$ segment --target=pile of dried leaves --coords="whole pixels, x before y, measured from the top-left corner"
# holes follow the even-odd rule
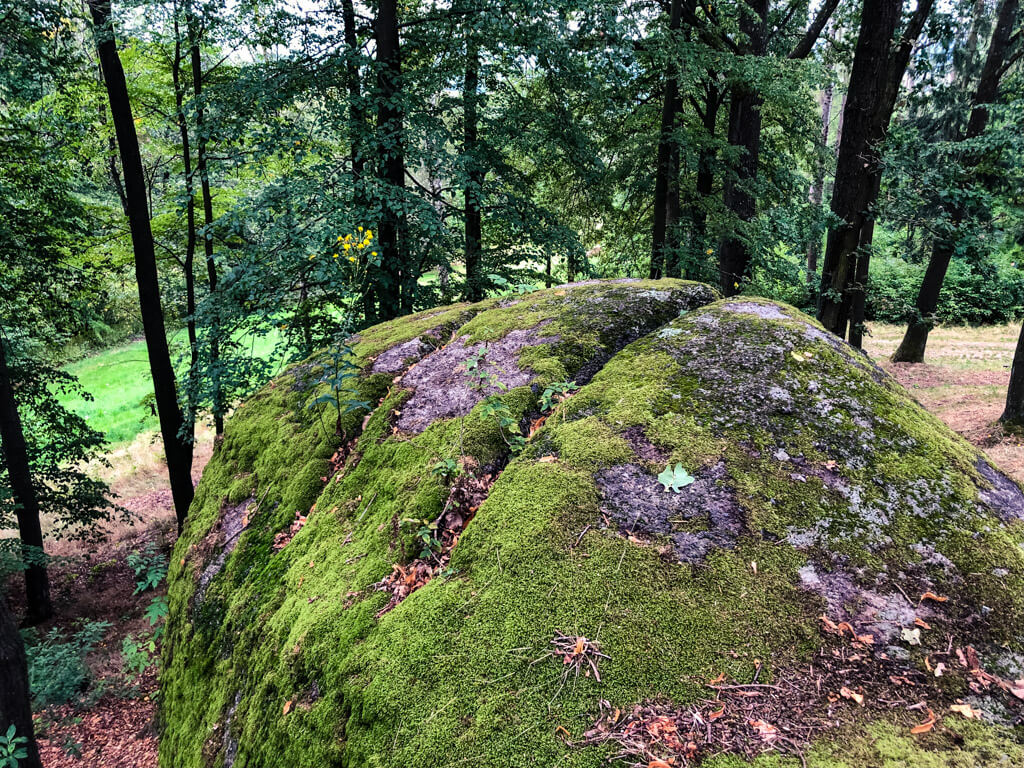
[[[390,611],[413,592],[447,569],[452,553],[463,531],[487,496],[497,476],[490,473],[479,475],[463,474],[456,479],[451,488],[443,510],[433,524],[437,543],[436,549],[404,565],[396,563],[391,573],[373,586],[375,590],[390,593],[389,601],[376,614],[378,618]]]
[[[962,674],[971,690],[977,693],[1004,691],[1011,695],[1007,703],[1024,698],[1024,681],[1010,682],[982,670],[973,647],[955,648],[950,636],[948,652],[928,656],[925,670],[911,669],[874,650],[872,635],[860,634],[846,622],[835,623],[822,616],[822,630],[829,641],[806,667],[777,671],[771,683],[758,683],[762,665],[756,661],[752,683],[728,684],[724,675],[702,683],[710,694],[685,708],[664,700],[649,700],[624,711],[602,699],[597,719],[581,740],[569,743],[574,747],[612,743],[617,749],[613,757],[627,765],[648,768],[685,768],[717,754],[735,754],[751,759],[764,752],[778,751],[796,756],[804,763],[803,750],[818,734],[852,721],[852,709],[887,714],[889,719],[902,723],[912,735],[931,731],[940,719],[937,710],[975,719],[982,714],[970,703],[952,700],[936,685],[936,676]]]

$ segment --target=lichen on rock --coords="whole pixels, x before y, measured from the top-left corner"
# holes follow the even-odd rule
[[[747,298],[719,301],[708,287],[679,281],[590,282],[416,315],[362,331],[351,344],[362,371],[354,386],[374,409],[346,418],[343,435],[328,434],[307,406],[317,389],[292,385],[316,380],[322,357],[298,365],[239,409],[205,473],[172,563],[162,689],[161,761],[164,766],[442,766],[605,765],[614,745],[581,737],[609,710],[708,711],[709,681],[764,684],[764,698],[743,699],[753,721],[785,705],[772,691],[815,691],[806,669],[842,658],[825,676],[830,686],[856,667],[876,699],[926,697],[936,711],[967,692],[1012,721],[1014,701],[985,671],[1021,648],[1024,583],[1020,489],[915,402],[879,368],[788,306]],[[921,714],[818,692],[800,699],[810,721],[833,724],[786,735],[811,765],[845,766],[842,743],[867,760],[898,753],[937,766],[991,754],[1021,755],[1014,733],[997,725],[936,725],[951,737],[918,743],[903,735]],[[552,638],[585,637],[600,674],[565,675],[574,666],[550,653]],[[764,740],[731,711],[721,717],[744,731],[742,749],[707,761],[722,767],[789,742]],[[487,407],[497,397],[530,440],[518,455]],[[571,381],[581,388],[544,415],[539,396],[546,384]],[[696,479],[676,492],[658,482],[659,472],[678,463]],[[475,387],[466,377],[465,360],[489,357],[493,376]],[[273,544],[300,513],[306,521],[282,547]],[[689,760],[711,756],[700,727]],[[949,670],[939,685],[928,670],[938,659]],[[971,648],[979,661],[959,663],[953,649]],[[401,590],[381,591],[397,574],[411,579]],[[236,536],[238,509],[248,510]]]

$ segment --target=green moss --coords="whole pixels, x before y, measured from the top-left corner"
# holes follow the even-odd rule
[[[273,765],[422,766],[603,766],[607,748],[568,748],[555,734],[559,726],[577,737],[591,724],[600,698],[620,706],[664,696],[684,707],[708,694],[701,682],[722,673],[736,680],[751,679],[755,659],[770,660],[762,679],[807,659],[819,647],[818,602],[801,587],[798,572],[812,558],[834,556],[838,567],[860,565],[868,582],[915,564],[941,589],[955,590],[916,547],[924,542],[957,568],[957,599],[965,610],[994,607],[988,630],[998,636],[1019,619],[1024,572],[1019,526],[1004,526],[978,502],[982,481],[973,449],[924,412],[881,372],[824,336],[819,327],[790,308],[746,300],[696,309],[713,296],[709,288],[673,281],[589,285],[537,292],[508,307],[494,301],[413,316],[362,332],[354,348],[364,372],[354,384],[374,408],[345,421],[345,438],[358,437],[342,471],[327,481],[329,459],[341,442],[307,406],[315,393],[316,359],[295,367],[237,411],[201,482],[171,569],[169,620],[162,678],[161,764],[184,768],[214,765],[237,746],[236,768]],[[464,416],[437,420],[418,435],[396,431],[396,416],[412,397],[391,374],[371,374],[369,363],[381,352],[440,327],[448,337],[491,342],[514,330],[536,329],[549,342],[526,347],[518,359],[535,379],[500,396],[516,421],[535,418],[543,383],[597,376],[555,411],[519,457],[481,401]],[[694,565],[677,561],[665,536],[628,537],[606,518],[598,473],[609,467],[637,464],[655,489],[658,464],[650,455],[681,463],[698,477],[724,466],[718,485],[739,510],[741,530]],[[476,472],[501,473],[453,552],[448,569],[381,616],[389,597],[375,585],[415,555],[405,520],[436,520],[445,507],[451,483],[430,473],[436,461],[451,458]],[[823,738],[810,749],[809,762],[823,766],[902,765],[904,751],[926,766],[955,766],[945,745],[909,740],[882,722]],[[601,644],[600,678],[564,679],[565,665],[549,653],[554,634],[585,635]],[[217,526],[228,505],[252,497],[260,506],[220,568],[209,568],[221,546]],[[962,733],[972,756],[1010,744],[1005,733],[972,725]],[[274,542],[298,514],[310,513],[306,523],[283,549]],[[712,517],[681,526],[694,535],[711,533]],[[761,765],[793,764],[769,755]]]

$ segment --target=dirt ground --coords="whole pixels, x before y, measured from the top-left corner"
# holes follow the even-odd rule
[[[111,629],[88,660],[100,695],[85,694],[82,702],[52,707],[37,715],[43,763],[48,768],[156,768],[157,742],[154,726],[156,683],[155,668],[136,678],[124,672],[120,651],[124,636],[146,631],[144,612],[154,594],[133,595],[134,577],[124,558],[153,541],[166,553],[174,543],[174,519],[158,444],[149,435],[141,438],[110,453],[110,466],[100,470],[120,495],[120,503],[133,512],[133,523],[111,525],[106,542],[89,546],[53,543],[51,553],[63,556],[52,569],[54,601],[59,618],[45,627],[72,628],[80,617],[111,621]],[[893,365],[887,359],[901,340],[902,327],[874,325],[865,346],[870,355],[892,374],[927,408],[986,452],[1005,471],[1024,484],[1024,441],[1002,433],[995,423],[1001,411],[1019,327],[1011,326],[980,328],[939,328],[932,333],[925,365]],[[202,431],[197,447],[194,477],[197,481],[212,451],[212,435]]]
[[[996,422],[1003,409],[1011,364],[1020,326],[1014,325],[972,328],[968,327],[937,328],[931,333],[924,364],[893,364],[888,359],[900,342],[904,330],[903,326],[877,325],[871,326],[871,336],[865,340],[865,350],[908,389],[923,406],[938,416],[951,427],[987,453],[1000,468],[1020,483],[1024,483],[1024,441],[1019,437],[1005,434]]]

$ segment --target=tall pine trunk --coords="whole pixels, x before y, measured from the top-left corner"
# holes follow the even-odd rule
[[[676,224],[671,220],[678,210],[679,147],[675,133],[678,116],[681,107],[677,76],[678,64],[671,56],[666,68],[665,84],[656,163],[652,236],[652,251],[649,273],[650,279],[658,279],[666,274],[669,230]],[[682,0],[671,0],[670,8],[669,31],[673,41],[681,28]],[[672,190],[675,186],[675,207],[673,208]]]
[[[377,146],[379,154],[379,177],[383,184],[382,217],[378,230],[378,246],[382,263],[374,287],[378,297],[379,319],[385,320],[394,318],[411,308],[416,279],[403,262],[403,246],[405,222],[402,201],[405,178],[405,164],[402,96],[400,81],[401,65],[397,0],[381,0],[375,21],[377,77]]]
[[[2,333],[0,336],[0,447],[7,472],[11,495],[14,501],[25,568],[24,572],[27,612],[26,623],[33,624],[41,622],[53,615],[47,570],[41,561],[44,545],[40,519],[40,508],[31,473],[31,465],[15,392],[15,387]]]
[[[41,762],[35,738],[31,707],[26,656],[23,641],[13,616],[7,606],[5,596],[0,592],[0,733],[5,734],[12,724],[15,728],[16,736],[27,740],[23,746],[28,754],[17,762],[18,768],[42,768]]]
[[[191,471],[193,453],[191,435],[185,434],[183,416],[179,405],[174,371],[170,357],[162,309],[153,238],[146,199],[145,176],[124,72],[116,47],[109,0],[90,0],[89,5],[94,24],[98,51],[120,153],[139,295],[140,308],[171,490],[179,531],[183,525],[194,494]]]
[[[915,319],[910,322],[900,345],[892,357],[893,362],[923,363],[928,339],[941,290],[947,270],[962,232],[963,223],[969,212],[963,202],[956,204],[947,203],[943,207],[947,224],[934,239],[928,265],[916,300]],[[972,98],[972,107],[966,131],[957,141],[975,139],[983,133],[988,124],[990,104],[994,102],[997,96],[1004,63],[1010,44],[1019,7],[1019,0],[1002,0],[998,9],[996,23],[978,84]],[[976,154],[961,158],[968,175],[980,163],[982,157]]]

